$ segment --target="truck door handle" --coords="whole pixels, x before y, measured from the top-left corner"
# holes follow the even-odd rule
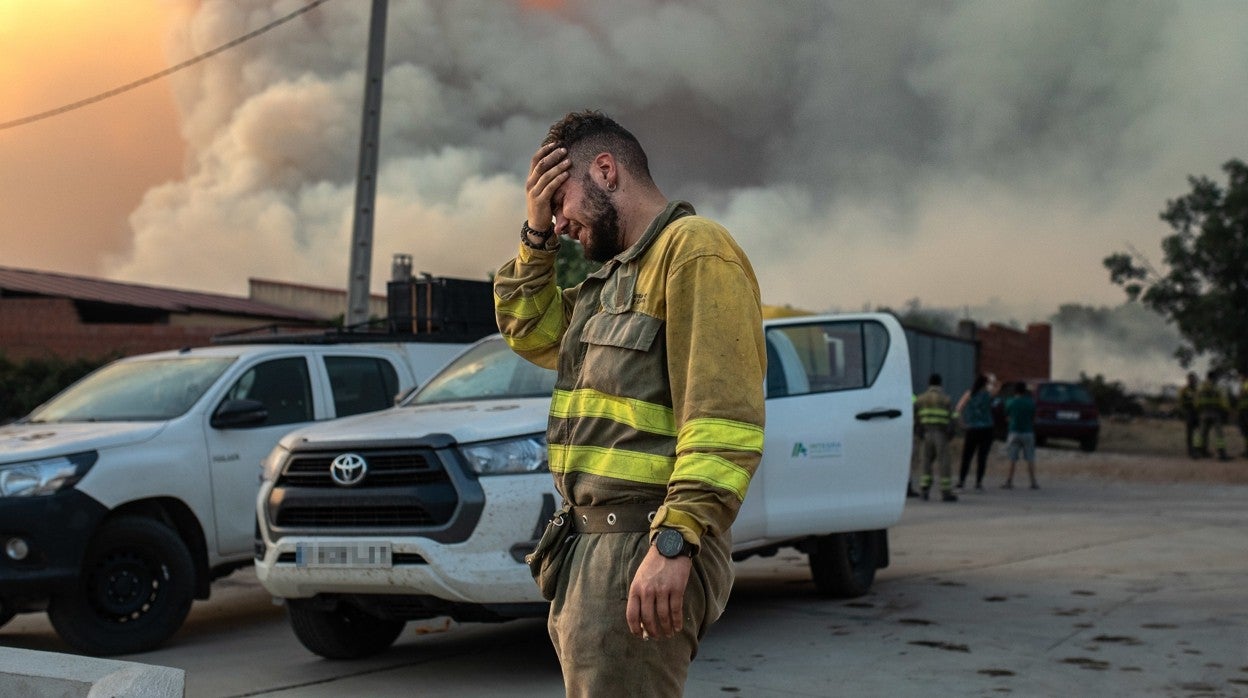
[[[865,421],[878,418],[893,419],[900,417],[903,411],[896,409],[880,409],[863,412],[854,415],[857,420]]]

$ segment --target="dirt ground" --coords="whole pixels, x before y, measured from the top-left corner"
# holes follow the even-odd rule
[[[1069,477],[1157,483],[1204,482],[1209,483],[1248,484],[1248,458],[1241,457],[1246,447],[1236,426],[1227,425],[1224,430],[1230,460],[1206,459],[1192,460],[1185,455],[1184,426],[1180,420],[1147,418],[1125,419],[1103,419],[1098,451],[1090,453],[1080,451],[1074,442],[1052,441],[1048,447],[1037,449],[1037,476],[1041,483],[1048,477]],[[996,442],[989,459],[986,486],[994,486],[1003,480],[1008,466],[1002,442]],[[952,455],[956,480],[962,446],[960,438],[953,441]],[[1016,478],[1026,482],[1024,466],[1020,461]]]

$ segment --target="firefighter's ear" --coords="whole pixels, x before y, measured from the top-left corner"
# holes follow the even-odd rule
[[[591,162],[590,168],[592,181],[608,192],[615,192],[619,185],[619,170],[613,155],[608,152],[601,152]]]

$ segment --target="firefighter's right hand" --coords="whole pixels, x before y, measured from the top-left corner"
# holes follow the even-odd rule
[[[533,230],[542,231],[551,230],[554,225],[553,219],[552,200],[556,192],[569,177],[571,165],[566,149],[554,143],[542,145],[531,158],[531,167],[526,181],[527,223]]]
[[[626,607],[626,621],[632,634],[642,639],[657,638],[669,638],[682,630],[684,619],[683,602],[692,567],[692,557],[665,558],[652,544],[630,584]]]

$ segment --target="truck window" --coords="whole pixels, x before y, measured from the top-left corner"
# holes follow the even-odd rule
[[[162,421],[172,419],[186,413],[227,368],[234,359],[229,357],[179,357],[169,359],[116,362],[98,370],[68,388],[32,413],[29,420],[36,423],[55,422],[135,421]]]
[[[390,407],[399,389],[397,373],[392,364],[384,358],[351,356],[327,356],[324,360],[332,391],[336,417],[340,417],[380,410]]]
[[[413,396],[407,400],[406,405],[435,403],[464,400],[491,400],[550,396],[555,382],[555,371],[539,367],[521,358],[506,345],[500,337],[483,340],[448,364]]]
[[[769,328],[766,334],[768,358],[767,397],[780,397],[813,393],[865,388],[873,384],[883,365],[888,349],[888,332],[880,323],[872,321],[846,321],[799,325],[786,325]]]
[[[257,427],[269,426],[313,421],[313,408],[309,375],[305,359],[301,357],[294,357],[267,361],[256,365],[245,372],[228,392],[227,399],[248,399],[262,402],[268,411],[268,418]]]

